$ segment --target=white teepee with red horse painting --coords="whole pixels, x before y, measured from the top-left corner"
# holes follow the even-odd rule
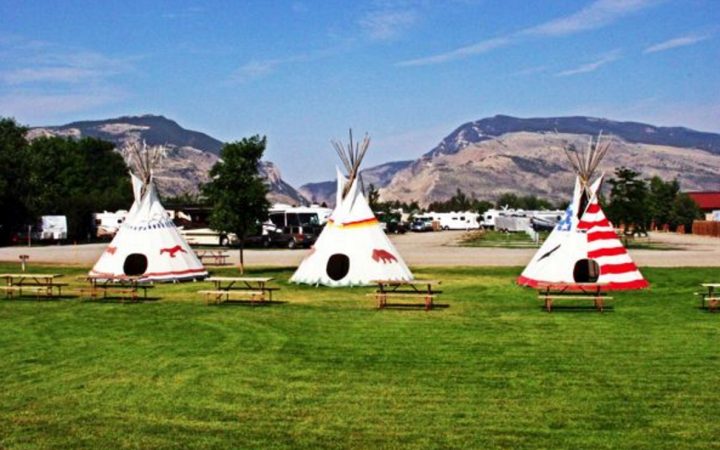
[[[605,290],[629,290],[647,288],[649,285],[632,260],[598,202],[598,194],[603,178],[602,174],[591,184],[590,179],[610,147],[610,141],[601,142],[601,136],[596,140],[591,140],[588,150],[583,154],[572,145],[565,146],[565,152],[577,172],[573,198],[565,213],[564,218],[559,222],[517,280],[518,284],[533,287],[537,287],[543,284],[562,283],[594,283],[603,284]]]
[[[309,254],[302,262],[290,280],[291,282],[315,285],[342,286],[369,285],[378,280],[408,281],[413,279],[413,275],[375,217],[359,185],[359,168],[371,140],[366,136],[358,145],[354,145],[350,131],[350,143],[346,151],[337,141],[332,143],[348,172],[347,178],[338,170],[336,206],[327,223]]]
[[[152,170],[165,151],[162,147],[147,147],[143,141],[142,145],[133,143],[123,150],[133,168],[130,173],[135,201],[114,238],[90,272],[90,276],[103,279],[118,280],[134,277],[144,281],[176,281],[206,278],[208,274],[200,261],[178,230],[160,201],[153,182]]]

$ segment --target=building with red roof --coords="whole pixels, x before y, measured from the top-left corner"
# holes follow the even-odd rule
[[[687,192],[688,196],[690,196],[698,205],[702,211],[707,213],[716,210],[720,210],[720,191],[709,191],[705,192]]]

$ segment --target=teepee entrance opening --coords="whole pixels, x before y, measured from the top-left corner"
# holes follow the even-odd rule
[[[141,275],[145,273],[147,269],[148,263],[147,257],[145,255],[137,253],[133,253],[128,255],[125,260],[123,267],[124,274],[128,276],[137,276]]]
[[[582,259],[577,261],[574,267],[573,273],[574,281],[580,283],[592,283],[597,282],[600,272],[599,264],[594,259]]]
[[[327,263],[326,270],[327,275],[333,280],[338,281],[344,278],[348,274],[350,267],[350,260],[348,256],[344,254],[338,253],[330,256]]]

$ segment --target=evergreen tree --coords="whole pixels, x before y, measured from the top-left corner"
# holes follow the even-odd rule
[[[631,228],[635,231],[642,233],[646,232],[650,219],[648,204],[649,198],[647,183],[643,180],[639,178],[640,173],[624,167],[615,170],[615,178],[609,180],[609,184],[611,185],[610,202],[606,212],[611,221],[617,224],[623,223],[626,227]]]

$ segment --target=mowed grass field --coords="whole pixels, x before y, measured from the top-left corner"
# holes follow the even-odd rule
[[[703,281],[720,281],[720,269],[643,269],[653,286],[649,291],[615,294],[614,308],[602,314],[586,309],[559,309],[551,314],[542,311],[533,291],[513,285],[520,268],[415,268],[415,276],[442,280],[444,293],[438,302],[449,306],[428,312],[420,310],[376,310],[368,288],[336,289],[292,286],[286,282],[292,270],[250,270],[251,275],[271,275],[280,281],[279,303],[261,308],[241,305],[207,306],[196,292],[208,283],[158,285],[150,294],[161,299],[137,304],[103,303],[68,298],[52,301],[29,299],[0,301],[0,448],[586,448],[720,448],[720,315],[701,310],[694,293]],[[64,273],[70,283],[87,269],[31,266],[32,271]],[[0,272],[17,272],[17,264],[0,265]],[[215,274],[236,274],[236,269],[224,269]]]

